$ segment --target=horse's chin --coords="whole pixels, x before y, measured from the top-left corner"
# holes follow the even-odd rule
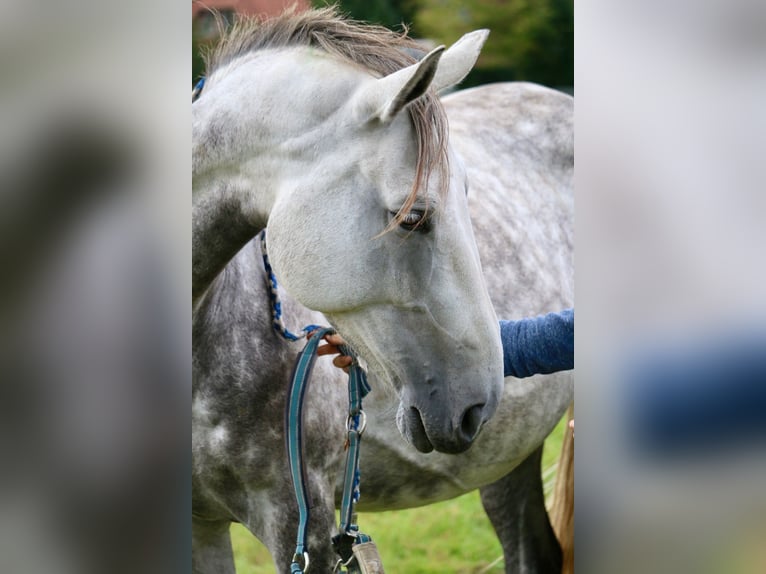
[[[397,426],[402,436],[419,451],[423,453],[429,453],[433,451],[434,447],[427,435],[425,428],[419,415],[410,409],[406,409],[400,404],[398,409],[396,418]]]

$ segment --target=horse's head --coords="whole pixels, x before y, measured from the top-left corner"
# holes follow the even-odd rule
[[[300,303],[324,313],[368,365],[373,382],[390,382],[400,395],[398,420],[401,431],[420,451],[460,452],[468,448],[497,406],[502,385],[502,358],[498,324],[484,283],[466,202],[466,175],[458,159],[448,150],[446,119],[435,92],[460,81],[473,66],[487,34],[482,31],[469,34],[448,50],[439,47],[417,63],[404,51],[415,43],[383,29],[366,27],[338,18],[331,10],[310,11],[260,23],[237,26],[214,54],[205,89],[193,107],[193,147],[195,230],[194,288],[200,293],[243,242],[267,223],[269,255],[279,281]]]
[[[462,452],[468,448],[497,406],[502,385],[502,352],[497,321],[486,289],[467,209],[465,172],[444,141],[427,141],[439,132],[420,134],[425,143],[419,145],[409,106],[421,101],[429,87],[439,89],[460,81],[470,70],[486,37],[485,31],[468,35],[449,50],[436,49],[418,63],[382,78],[355,75],[357,84],[343,89],[343,99],[336,111],[305,136],[290,152],[303,155],[303,169],[286,176],[269,217],[268,246],[275,272],[286,289],[304,305],[323,312],[367,363],[374,381],[390,381],[399,392],[400,403],[397,419],[402,434],[420,451]],[[431,144],[434,165],[419,166],[419,156]],[[432,92],[427,114],[442,114]],[[420,187],[413,194],[413,186],[424,169],[431,171],[429,178],[420,177]],[[450,157],[441,170],[433,166]],[[318,87],[316,99],[324,97]],[[428,121],[446,121],[436,116]]]

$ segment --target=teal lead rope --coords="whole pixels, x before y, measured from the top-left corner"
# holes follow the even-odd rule
[[[307,571],[310,561],[306,540],[311,504],[309,499],[303,459],[303,403],[306,389],[317,355],[318,346],[325,335],[336,333],[334,329],[312,325],[306,326],[299,335],[292,334],[284,325],[277,281],[268,259],[264,229],[260,236],[263,261],[268,277],[272,311],[272,322],[274,329],[286,339],[292,341],[312,335],[298,356],[289,389],[286,417],[286,432],[289,467],[299,512],[299,522],[296,539],[296,547],[291,564],[291,574],[301,574]],[[340,533],[332,539],[333,546],[340,557],[334,568],[345,567],[349,574],[365,574],[384,573],[376,550],[370,536],[360,533],[355,522],[354,508],[360,497],[359,451],[361,438],[366,426],[366,417],[362,407],[362,400],[371,390],[364,370],[359,364],[357,356],[349,347],[343,345],[340,349],[342,354],[353,357],[349,371],[349,413],[347,421],[346,465],[340,515]]]
[[[342,500],[340,514],[340,533],[333,538],[333,545],[340,558],[336,567],[345,566],[348,573],[362,573],[354,554],[354,547],[359,544],[371,542],[371,537],[359,532],[355,519],[354,508],[360,497],[360,475],[358,467],[360,441],[366,425],[366,419],[362,406],[362,400],[370,391],[365,373],[350,349],[344,347],[341,352],[353,357],[349,375],[349,415],[347,421],[348,441]],[[299,511],[299,521],[295,550],[291,565],[291,574],[300,574],[308,569],[309,555],[306,543],[307,529],[311,504],[309,499],[303,460],[302,424],[303,416],[303,400],[316,357],[318,345],[324,336],[336,332],[331,328],[316,328],[299,355],[290,385],[287,412],[287,442],[290,471]]]
[[[360,532],[355,522],[354,508],[360,497],[360,475],[358,467],[361,438],[366,426],[366,417],[362,407],[362,400],[371,390],[364,371],[359,365],[357,358],[351,349],[342,346],[341,353],[352,357],[353,361],[350,367],[348,388],[349,398],[349,413],[347,421],[347,445],[343,492],[341,501],[339,534],[333,537],[332,541],[336,552],[341,557],[335,567],[345,566],[350,574],[362,572],[354,551],[357,545],[371,542],[371,538]]]
[[[309,560],[309,553],[306,545],[307,529],[311,505],[308,495],[303,457],[302,425],[303,421],[303,400],[313,366],[316,359],[316,352],[320,341],[326,334],[333,333],[334,329],[326,328],[320,328],[308,342],[299,355],[291,381],[288,398],[286,424],[288,456],[290,472],[299,512],[299,522],[296,540],[296,546],[291,565],[291,574],[299,574],[308,570]]]

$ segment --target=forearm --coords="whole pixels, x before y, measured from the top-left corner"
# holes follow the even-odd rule
[[[561,312],[515,321],[500,321],[501,335],[504,354],[504,376],[523,378],[538,374],[546,374],[574,368],[574,309],[567,309]]]

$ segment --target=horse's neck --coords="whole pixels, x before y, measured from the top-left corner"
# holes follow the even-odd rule
[[[255,239],[246,244],[224,267],[211,283],[193,312],[193,349],[195,369],[204,375],[195,378],[194,389],[211,385],[216,386],[216,393],[223,393],[222,408],[226,410],[230,391],[234,400],[244,392],[256,394],[248,396],[257,404],[263,404],[283,395],[285,378],[290,372],[301,343],[290,343],[277,334],[272,324],[271,293],[262,259],[259,241]],[[308,310],[280,289],[283,315],[291,330],[296,331],[308,324],[327,324],[326,319],[321,314]],[[226,367],[232,364],[248,367],[234,370]],[[223,381],[227,390],[222,392],[219,387]]]
[[[195,122],[193,152],[195,159],[192,230],[193,234],[193,306],[197,303],[216,277],[244,245],[261,229],[265,228],[285,177],[301,172],[300,161],[284,150],[290,148],[274,134],[249,134],[257,143],[246,141],[235,145],[229,142],[219,146],[215,136],[216,121],[204,122],[204,118]],[[221,149],[228,152],[220,158]]]
[[[222,193],[195,196],[193,202],[192,236],[193,244],[192,271],[192,286],[193,306],[197,303],[216,277],[243,246],[260,230],[246,218],[239,202],[234,197],[224,198]]]
[[[193,246],[193,274],[192,291],[194,308],[217,276],[242,247],[261,229],[265,227],[275,199],[276,180],[274,164],[278,163],[269,150],[278,147],[272,144],[273,136],[260,129],[242,130],[227,98],[215,97],[215,94],[204,94],[193,106],[192,121],[193,198],[192,236]]]

